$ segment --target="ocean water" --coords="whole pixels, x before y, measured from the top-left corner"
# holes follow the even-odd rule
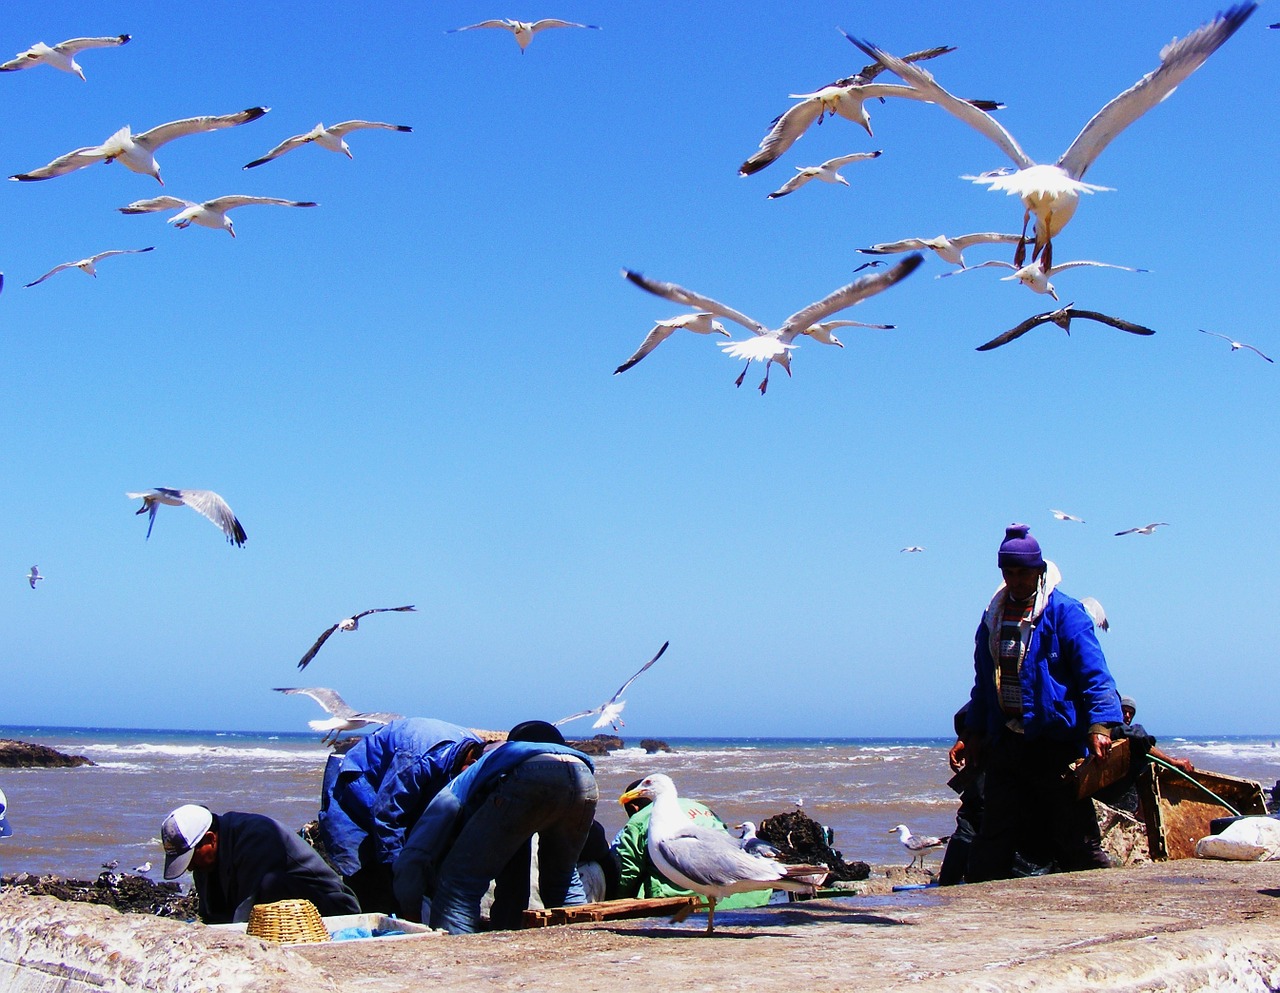
[[[92,759],[96,766],[53,770],[0,770],[0,786],[7,795],[13,836],[0,841],[0,871],[46,873],[94,879],[104,862],[118,858],[121,872],[151,861],[151,877],[159,880],[163,856],[158,837],[161,821],[172,808],[187,802],[203,803],[216,811],[231,809],[264,813],[294,828],[315,818],[327,750],[314,734],[113,729],[0,727],[0,736],[38,743]],[[947,834],[953,826],[957,797],[946,787],[948,739],[687,739],[671,738],[672,753],[649,754],[634,746],[595,760],[602,801],[597,816],[611,836],[625,821],[616,798],[633,779],[658,771],[670,775],[682,795],[704,801],[731,825],[746,819],[758,822],[801,805],[807,814],[835,831],[835,846],[846,857],[881,865],[907,861],[890,828],[904,822],[917,834]],[[1280,779],[1278,737],[1162,737],[1160,747],[1170,754],[1191,759],[1198,768],[1260,781],[1267,789]]]

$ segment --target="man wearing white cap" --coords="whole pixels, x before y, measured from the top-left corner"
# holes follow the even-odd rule
[[[160,834],[165,853],[164,879],[176,879],[190,868],[198,898],[198,914],[205,924],[247,921],[253,905],[288,899],[309,899],[323,916],[354,914],[361,912],[355,896],[316,851],[274,819],[258,814],[229,811],[218,816],[202,805],[188,804],[178,807],[164,820]]]

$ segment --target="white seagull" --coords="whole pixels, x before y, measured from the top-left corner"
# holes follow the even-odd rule
[[[822,330],[822,320],[892,286],[916,269],[924,259],[920,254],[914,254],[884,271],[865,275],[791,315],[775,330],[717,301],[674,284],[652,280],[633,270],[621,270],[626,278],[646,291],[684,305],[693,306],[733,321],[752,331],[755,338],[724,343],[720,347],[731,357],[746,359],[747,365],[734,383],[740,386],[752,361],[765,362],[765,376],[758,388],[762,394],[766,391],[770,367],[776,361],[790,374],[790,354],[795,338],[805,334],[822,343],[829,333]]]
[[[60,264],[32,282],[24,285],[27,289],[40,283],[57,273],[67,269],[76,268],[96,278],[96,263],[105,258],[128,254],[148,253],[154,250],[154,246],[138,249],[105,251],[84,259]]]
[[[1110,626],[1104,609],[1100,602],[1095,598],[1091,596],[1086,596],[1080,601],[1083,606],[1097,628],[1103,631],[1108,631]]]
[[[771,844],[757,836],[757,829],[755,823],[751,821],[745,821],[735,827],[740,832],[741,848],[749,854],[774,859],[779,859],[781,853]]]
[[[152,869],[152,863],[148,860],[142,864],[134,867],[132,871],[137,874],[145,875],[150,873]]]
[[[600,30],[599,26],[566,21],[560,19],[549,18],[531,22],[506,19],[491,19],[474,24],[448,30],[444,33],[452,33],[485,28],[499,28],[511,31],[523,54],[532,39],[538,32],[550,28],[580,28]]]
[[[367,615],[382,612],[415,612],[414,604],[391,608],[373,608],[362,611],[333,624],[321,634],[310,648],[299,661],[297,666],[299,670],[305,669],[328,638],[339,629],[345,632],[354,631],[358,629],[359,620]]]
[[[1158,527],[1165,526],[1169,526],[1167,522],[1157,522],[1148,524],[1143,526],[1131,528],[1115,533],[1115,536],[1121,536],[1131,534],[1135,534],[1152,535]]]
[[[616,731],[626,723],[621,720],[620,715],[627,701],[619,699],[635,679],[651,667],[666,652],[669,642],[665,642],[658,652],[635,673],[627,679],[613,696],[603,704],[597,707],[577,713],[553,722],[556,727],[584,717],[599,714],[598,718],[592,725],[593,729],[610,725]]]
[[[0,73],[27,69],[42,64],[48,65],[58,70],[76,75],[84,81],[85,76],[75,57],[81,51],[88,49],[122,46],[132,39],[128,33],[116,36],[93,38],[77,38],[64,41],[52,46],[38,42],[11,60],[0,65]]]
[[[145,492],[130,492],[125,494],[128,499],[141,499],[144,503],[135,514],[149,513],[149,520],[146,540],[150,536],[158,506],[187,506],[209,519],[226,535],[228,542],[242,548],[246,540],[246,533],[229,506],[221,496],[214,491],[189,489],[175,489],[159,487]]]
[[[905,824],[900,824],[889,830],[890,835],[896,833],[901,844],[912,855],[912,859],[907,868],[912,867],[919,859],[920,869],[924,869],[924,860],[927,853],[932,850],[944,848],[950,836],[914,836]]]
[[[1076,318],[1093,320],[1132,334],[1147,336],[1155,334],[1154,330],[1117,318],[1093,311],[1076,308],[1072,303],[1057,310],[1034,315],[1008,331],[977,347],[976,350],[983,351],[994,349],[1012,341],[1039,325],[1052,322],[1061,328],[1069,335],[1071,321]]]
[[[940,258],[961,268],[965,268],[963,250],[977,244],[1017,244],[1021,239],[1020,235],[991,232],[978,232],[952,237],[941,235],[931,238],[910,238],[888,243],[881,243],[857,251],[863,254],[879,255],[898,254],[910,251],[927,249],[936,253]]]
[[[812,892],[814,883],[801,881],[795,877],[825,877],[828,871],[825,866],[789,865],[745,851],[734,837],[725,832],[700,825],[688,818],[679,804],[676,788],[669,776],[653,773],[619,798],[622,803],[641,798],[653,800],[647,843],[648,854],[659,871],[677,885],[701,894],[707,899],[709,908],[707,934],[713,933],[716,900],[734,893],[771,888]],[[692,903],[677,913],[672,922],[682,921],[694,910]]]
[[[745,161],[739,169],[739,175],[748,176],[760,171],[775,161],[815,122],[821,124],[827,115],[844,117],[864,128],[873,137],[869,116],[864,107],[865,100],[892,97],[922,100],[921,94],[910,86],[872,82],[886,67],[874,61],[852,77],[847,77],[826,85],[811,93],[789,95],[799,101],[772,122],[769,131],[760,143],[758,151]],[[929,59],[954,51],[954,47],[943,46],[912,53],[904,58],[908,62]],[[997,102],[980,100],[973,102],[985,110],[999,110],[1004,105]]]
[[[900,553],[920,553],[926,550],[924,546],[912,545],[900,549]]]
[[[1053,517],[1060,521],[1086,523],[1085,521],[1077,516],[1073,515],[1057,509],[1051,509],[1050,512]]]
[[[171,141],[184,136],[237,126],[256,120],[268,112],[269,108],[257,107],[228,115],[195,117],[163,124],[135,136],[127,124],[100,145],[80,148],[59,157],[47,165],[30,172],[13,175],[9,179],[24,182],[46,180],[101,162],[118,161],[132,172],[152,176],[163,186],[159,165],[154,157],[155,150]]]
[[[38,582],[47,578],[40,574],[37,566],[33,564],[26,578],[30,585],[31,589],[35,589]]]
[[[1109,189],[1081,181],[1084,174],[1112,140],[1137,119],[1166,98],[1245,22],[1258,5],[1252,2],[1235,5],[1185,37],[1171,42],[1160,51],[1160,65],[1098,111],[1054,164],[1039,164],[1026,154],[1015,139],[992,116],[947,92],[927,71],[846,34],[850,41],[866,54],[880,62],[927,98],[992,140],[1018,167],[965,178],[1021,198],[1024,205],[1024,235],[1030,215],[1036,215],[1034,259],[1040,256],[1046,269],[1052,265],[1052,240],[1069,221],[1077,208],[1080,194]],[[1020,267],[1025,260],[1025,240],[1021,240],[1013,259]]]
[[[767,199],[775,199],[788,195],[815,178],[831,184],[839,183],[848,187],[849,183],[837,170],[852,162],[873,159],[883,154],[882,149],[872,152],[854,153],[829,159],[817,166],[796,166],[797,174],[790,179],[779,189],[767,195]]]
[[[1203,333],[1220,338],[1228,342],[1232,351],[1238,350],[1243,348],[1252,351],[1268,362],[1275,361],[1262,352],[1253,345],[1231,339],[1229,336],[1202,329],[1198,329]]]
[[[1017,281],[1032,291],[1037,293],[1050,295],[1056,302],[1058,298],[1055,287],[1048,280],[1066,270],[1082,267],[1097,267],[1117,269],[1129,272],[1148,272],[1149,270],[1087,260],[1076,260],[1057,264],[1047,268],[1041,264],[1034,262],[1019,266],[1001,260],[991,260],[972,266],[953,270],[939,274],[936,278],[946,277],[983,268],[1001,268],[1013,270],[1010,276],[1001,277],[1002,281]]]
[[[706,312],[683,314],[663,321],[656,322],[655,326],[646,336],[637,350],[625,362],[615,369],[614,375],[627,371],[644,358],[677,329],[684,329],[702,335],[716,334],[730,337],[729,333],[720,322],[714,320],[714,315]]]
[[[275,688],[275,691],[288,695],[299,694],[313,698],[331,717],[327,720],[312,720],[307,723],[313,731],[324,731],[325,735],[321,740],[322,744],[335,744],[343,731],[354,731],[372,724],[383,725],[402,718],[401,714],[377,712],[358,712],[348,705],[336,691],[322,687],[304,687],[300,688]]]
[[[322,122],[309,131],[286,139],[263,156],[246,164],[243,169],[254,168],[272,160],[292,150],[312,143],[334,152],[346,155],[349,159],[353,157],[345,139],[346,135],[356,130],[381,129],[409,133],[413,127],[358,120],[352,120],[326,127]]]
[[[319,205],[314,202],[301,202],[276,198],[242,195],[229,195],[199,203],[170,196],[163,196],[137,201],[118,209],[121,213],[130,215],[170,210],[180,211],[167,222],[182,230],[193,224],[209,228],[226,230],[234,239],[236,235],[233,223],[226,213],[230,210],[247,205],[274,205],[290,207],[314,207]]]

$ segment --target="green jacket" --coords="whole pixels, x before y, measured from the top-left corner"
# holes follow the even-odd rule
[[[677,887],[658,871],[650,859],[647,852],[648,830],[652,809],[650,804],[631,817],[615,839],[612,847],[620,862],[621,874],[618,894],[619,898],[662,898],[692,895],[690,891]],[[717,909],[727,909],[757,907],[768,903],[772,893],[771,888],[729,895],[716,901]],[[729,833],[724,823],[710,810],[699,802],[680,798],[679,803],[690,818],[705,826]]]

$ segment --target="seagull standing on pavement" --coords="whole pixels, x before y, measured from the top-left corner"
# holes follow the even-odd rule
[[[105,258],[128,254],[137,254],[150,252],[154,250],[154,246],[139,249],[119,250],[111,250],[102,252],[81,260],[59,264],[31,283],[25,284],[26,288],[33,287],[59,272],[73,268],[77,268],[91,276],[97,278],[96,263]]]
[[[335,744],[343,731],[354,731],[372,724],[383,725],[402,718],[401,714],[382,712],[358,712],[344,701],[336,691],[323,687],[304,687],[300,688],[275,688],[276,692],[291,695],[300,694],[313,698],[331,717],[327,720],[312,720],[307,723],[313,731],[324,731],[325,735],[321,740],[321,744]]]
[[[912,855],[912,859],[906,868],[912,868],[918,859],[923,870],[925,856],[929,851],[944,848],[950,836],[915,836],[905,824],[900,824],[889,830],[890,835],[896,833],[901,844]]]
[[[815,178],[831,184],[837,183],[849,186],[849,182],[837,171],[842,167],[853,162],[874,159],[883,154],[882,150],[871,152],[864,152],[845,155],[830,159],[817,166],[797,167],[798,172],[779,189],[767,195],[767,199],[776,199],[788,195]]]
[[[556,727],[581,718],[598,714],[598,719],[593,723],[593,728],[600,728],[610,724],[615,732],[624,724],[620,715],[627,701],[619,699],[635,679],[649,669],[666,652],[669,642],[665,642],[658,652],[635,673],[627,679],[613,696],[603,704],[597,707],[577,713],[553,722]]]
[[[1238,350],[1243,348],[1252,351],[1259,356],[1269,362],[1275,361],[1254,346],[1249,344],[1231,339],[1229,336],[1214,332],[1198,329],[1203,333],[1220,338],[1228,342],[1232,351]]]
[[[292,150],[312,143],[334,152],[346,155],[349,159],[353,157],[344,136],[356,130],[381,129],[409,133],[413,129],[408,126],[358,120],[351,120],[327,127],[321,122],[308,132],[290,137],[282,142],[263,156],[246,164],[243,169],[254,168],[272,160]]]
[[[417,609],[413,604],[391,608],[373,608],[362,611],[333,624],[321,634],[300,660],[297,666],[299,670],[306,668],[322,646],[333,633],[338,630],[348,632],[357,630],[360,619],[368,615],[381,612],[413,612]]]
[[[39,41],[10,61],[0,64],[0,73],[26,69],[45,64],[61,71],[76,75],[84,81],[85,76],[75,57],[79,52],[89,49],[121,46],[132,40],[130,35],[122,34],[117,36],[70,39],[51,46]]]
[[[523,54],[535,34],[549,28],[582,28],[600,30],[598,26],[549,18],[531,22],[526,22],[508,19],[492,19],[470,25],[446,30],[446,34],[485,28],[495,28],[506,29],[512,33]]]
[[[226,501],[216,492],[204,490],[163,488],[159,486],[149,491],[125,493],[128,499],[141,499],[144,503],[135,514],[149,513],[149,520],[146,540],[150,536],[158,506],[187,506],[206,517],[222,530],[229,542],[242,548],[246,540],[246,533]]]

